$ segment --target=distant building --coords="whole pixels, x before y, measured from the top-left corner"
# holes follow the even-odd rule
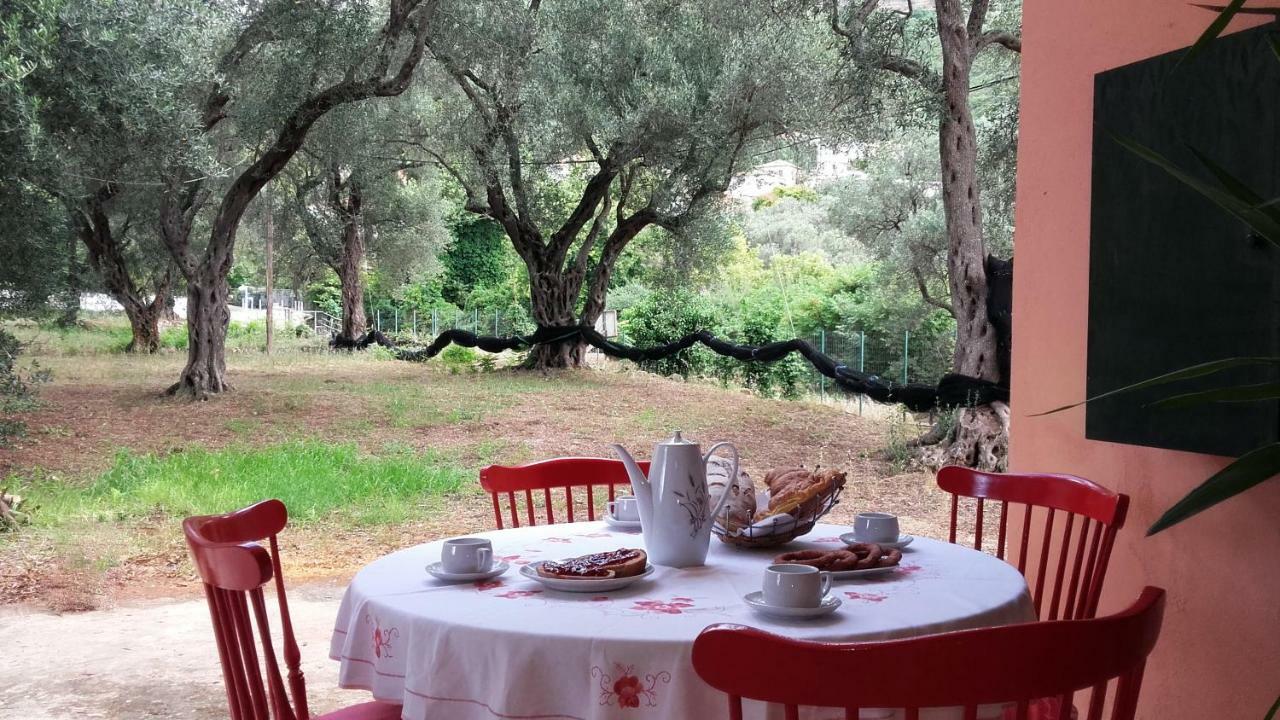
[[[780,187],[789,187],[799,184],[801,171],[799,167],[793,163],[783,160],[775,160],[758,166],[735,178],[727,193],[730,198],[743,202],[749,202],[767,194]]]
[[[861,147],[855,145],[847,147],[835,147],[817,143],[815,147],[815,166],[808,179],[812,183],[827,182],[853,176],[863,176],[866,174],[858,169],[856,163],[864,157],[864,153]]]

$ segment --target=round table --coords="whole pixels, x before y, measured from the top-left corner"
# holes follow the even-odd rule
[[[778,551],[731,548],[713,537],[706,567],[679,569],[658,566],[650,577],[622,590],[595,595],[552,591],[518,574],[518,565],[626,547],[643,547],[642,536],[595,522],[528,527],[478,534],[493,541],[495,556],[513,565],[503,576],[477,583],[447,584],[425,573],[425,566],[439,559],[440,542],[419,545],[382,557],[362,569],[346,589],[331,642],[331,657],[340,662],[340,685],[368,690],[379,700],[404,704],[404,720],[559,720],[717,718],[726,715],[725,696],[702,682],[691,666],[692,642],[704,627],[718,623],[741,623],[796,638],[829,641],[886,639],[1036,620],[1025,581],[1017,569],[992,556],[948,543],[918,537],[906,550],[898,571],[870,578],[832,583],[843,604],[831,617],[804,621],[774,620],[751,611],[741,598],[761,587],[763,569]],[[786,549],[838,548],[843,527],[822,524]],[[763,704],[748,711],[763,718]]]

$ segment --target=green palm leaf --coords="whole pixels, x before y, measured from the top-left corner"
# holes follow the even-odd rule
[[[1245,0],[1232,0],[1225,6],[1219,7],[1197,4],[1198,7],[1218,12],[1218,15],[1186,53],[1181,57],[1175,66],[1175,70],[1183,64],[1196,56],[1223,32],[1232,19],[1242,10]]]
[[[1280,244],[1280,221],[1271,210],[1256,207],[1265,201],[1246,187],[1242,194],[1216,186],[1189,174],[1163,155],[1131,139],[1113,136],[1117,142],[1140,157],[1160,167],[1172,176],[1198,192],[1247,224],[1257,232],[1274,243]],[[1234,182],[1239,183],[1223,169],[1223,173]],[[1204,157],[1203,162],[1212,163]],[[1221,167],[1211,164],[1211,168]]]
[[[1280,365],[1280,357],[1235,357],[1204,363],[1183,368],[1094,396],[1078,402],[1031,415],[1033,417],[1048,415],[1074,408],[1096,400],[1173,382],[1206,376],[1237,367],[1271,365]]]
[[[1245,491],[1260,483],[1280,474],[1280,442],[1262,447],[1242,456],[1195,488],[1163,514],[1148,530],[1147,535],[1151,536],[1183,521],[1219,503]]]
[[[1280,399],[1280,381],[1257,384],[1211,389],[1172,396],[1149,404],[1149,407],[1164,409],[1183,408],[1215,402],[1249,402]]]

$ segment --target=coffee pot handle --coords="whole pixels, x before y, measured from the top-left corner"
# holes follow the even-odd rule
[[[719,500],[712,510],[710,516],[714,521],[720,514],[730,496],[735,485],[739,466],[739,454],[737,448],[731,442],[721,441],[710,447],[703,457],[704,471],[705,478],[705,466],[710,460],[715,451],[722,447],[727,447],[732,451],[733,459],[733,467],[724,491]]]

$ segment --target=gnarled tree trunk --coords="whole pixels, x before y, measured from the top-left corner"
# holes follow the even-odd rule
[[[342,324],[341,337],[353,341],[359,339],[367,332],[367,319],[364,306],[364,292],[362,270],[365,252],[363,230],[358,220],[351,220],[344,225],[343,249],[339,262],[335,264],[334,268],[339,278],[341,288]]]
[[[188,279],[187,303],[188,359],[179,380],[166,391],[169,395],[184,394],[197,399],[207,399],[212,395],[231,389],[226,379],[225,342],[230,316],[228,301],[229,291],[225,273],[203,271]]]
[[[943,62],[943,104],[939,135],[945,220],[949,244],[948,277],[957,330],[953,368],[956,373],[997,382],[1008,380],[1001,377],[997,349],[997,333],[988,314],[988,284],[980,192],[977,175],[977,136],[972,116],[969,94],[973,59],[983,46],[980,34],[984,13],[965,16],[959,0],[938,0],[936,7]],[[925,453],[921,459],[929,466],[959,464],[986,470],[1004,470],[1008,452],[1008,407],[998,403],[990,406],[960,409],[950,442]]]
[[[168,269],[156,279],[154,295],[150,301],[146,299],[133,278],[121,239],[113,228],[105,206],[118,191],[117,187],[108,183],[98,188],[76,212],[77,235],[86,247],[90,264],[101,277],[108,292],[123,308],[130,323],[132,335],[126,352],[153,353],[160,349],[159,323],[168,300],[172,279],[172,269]]]
[[[530,276],[531,308],[535,322],[542,327],[574,327],[580,322],[575,311],[582,284],[581,276],[573,272],[564,272],[559,269],[545,270],[535,273],[531,267]],[[537,345],[530,353],[527,366],[536,369],[580,368],[585,362],[586,346],[579,340],[574,340]]]

